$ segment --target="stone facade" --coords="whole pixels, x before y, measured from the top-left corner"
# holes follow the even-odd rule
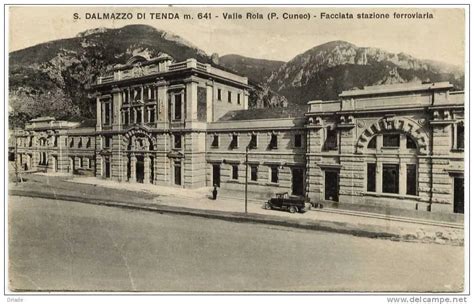
[[[125,66],[117,67],[112,74],[99,79],[97,85],[93,86],[97,100],[97,146],[96,153],[97,165],[96,175],[120,181],[139,182],[190,188],[206,187],[206,163],[205,154],[206,126],[217,119],[228,111],[248,108],[248,86],[246,78],[198,62],[193,59],[174,64],[166,55],[152,60],[135,55]]]
[[[13,135],[14,139],[13,144],[12,151],[16,150],[16,163],[17,167],[24,171],[43,171],[94,175],[95,167],[95,128],[85,127],[79,123],[75,123],[63,121],[57,121],[51,117],[44,117],[31,120],[24,130],[16,130]]]
[[[451,92],[452,86],[448,83],[410,84],[366,87],[362,90],[347,91],[340,94],[341,99],[336,101],[309,101],[308,122],[307,126],[308,148],[307,155],[309,172],[308,177],[309,188],[308,195],[315,200],[324,200],[337,201],[343,204],[353,204],[382,206],[444,212],[461,212],[463,201],[464,135],[464,94],[460,92]]]
[[[260,197],[269,197],[278,192],[288,192],[295,195],[305,195],[306,151],[306,134],[304,117],[293,118],[246,120],[217,122],[209,124],[207,131],[207,183],[211,185],[216,184],[223,188],[244,191],[247,171],[248,191],[253,193],[253,197],[258,193]],[[246,157],[248,157],[248,169],[246,165]]]
[[[91,175],[123,182],[137,182],[189,188],[217,185],[223,189],[243,191],[247,182],[249,192],[255,197],[267,198],[280,191],[308,197],[315,202],[424,210],[435,212],[463,212],[464,132],[464,92],[453,92],[450,83],[441,83],[370,86],[363,89],[342,92],[338,101],[310,101],[304,109],[248,109],[248,83],[246,78],[191,60],[174,64],[168,56],[151,59],[135,55],[125,65],[117,66],[110,74],[99,78],[91,89],[96,98],[97,114],[95,126],[56,120],[50,117],[34,119],[25,128],[14,132],[17,166],[23,170],[38,170]]]

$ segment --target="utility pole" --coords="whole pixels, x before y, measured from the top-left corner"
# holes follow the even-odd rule
[[[247,215],[247,211],[248,193],[248,154],[249,148],[247,145],[246,150],[246,157],[245,164],[246,168],[245,185],[245,212]]]

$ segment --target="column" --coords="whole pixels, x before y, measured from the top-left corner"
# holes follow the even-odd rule
[[[383,135],[381,134],[377,134],[375,135],[376,139],[376,152],[379,153],[381,152],[383,144]]]
[[[131,156],[130,175],[130,182],[136,182],[136,162],[137,160],[135,154],[132,154]]]
[[[406,146],[407,138],[406,134],[401,134],[400,137],[400,150],[406,150]]]
[[[243,96],[243,104],[244,108],[242,109],[247,110],[248,108],[248,98],[249,94],[247,90],[245,90]]]
[[[403,161],[401,161],[399,165],[399,194],[404,195],[406,195],[406,163]],[[406,137],[405,138],[406,140]]]
[[[112,124],[114,129],[121,129],[122,123],[122,117],[120,113],[121,112],[122,104],[122,92],[119,88],[114,88],[112,91],[113,97],[112,102],[113,106],[112,107],[113,113],[111,113]]]
[[[185,104],[185,107],[183,107],[183,114],[186,113],[186,121],[197,121],[197,82],[195,78],[191,77],[187,79],[186,80],[186,89],[185,93],[186,95],[184,99],[183,97],[183,101],[182,105]]]
[[[125,155],[123,156],[122,157],[122,162],[124,165],[123,164],[122,180],[124,181],[128,181],[128,166],[129,158]]]
[[[383,165],[381,161],[379,160],[377,160],[376,165],[376,193],[382,193],[383,174]]]
[[[144,184],[146,184],[150,183],[150,157],[149,155],[145,155],[144,158]]]
[[[98,130],[102,130],[102,111],[100,99],[100,95],[96,94],[96,112],[97,110],[96,117],[97,117],[96,122],[96,129]]]
[[[206,113],[207,118],[207,122],[213,122],[213,87],[211,84],[207,84],[206,89],[206,97],[207,115]]]
[[[160,80],[156,83],[157,87],[157,93],[156,97],[157,101],[157,120],[161,122],[166,122],[168,119],[168,105],[167,86],[167,82],[163,80]]]

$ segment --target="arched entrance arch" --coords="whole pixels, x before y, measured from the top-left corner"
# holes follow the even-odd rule
[[[153,183],[154,177],[154,154],[157,149],[157,142],[155,137],[154,137],[145,129],[136,127],[126,132],[123,138],[123,147],[126,152],[127,172],[127,178],[129,182],[149,183]]]
[[[389,118],[383,118],[372,124],[362,132],[357,141],[356,148],[356,153],[363,153],[367,152],[367,147],[373,136],[381,133],[396,132],[405,134],[411,137],[416,142],[417,152],[419,154],[427,154],[428,152],[429,135],[428,134],[419,123],[409,118],[403,117],[391,117]]]

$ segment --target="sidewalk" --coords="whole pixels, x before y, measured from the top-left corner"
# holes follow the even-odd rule
[[[275,210],[266,210],[262,208],[263,201],[248,200],[248,215],[244,214],[245,206],[243,197],[234,197],[218,196],[217,200],[211,200],[211,188],[187,189],[132,183],[119,183],[112,181],[99,179],[92,177],[75,177],[67,182],[86,184],[115,189],[143,192],[150,194],[154,197],[149,203],[155,207],[163,206],[201,213],[223,216],[227,215],[234,220],[250,220],[261,222],[269,221],[284,222],[290,226],[303,226],[307,228],[375,237],[388,238],[394,240],[413,241],[446,244],[463,245],[464,233],[463,225],[452,223],[446,223],[389,216],[385,216],[363,212],[350,212],[331,209],[314,209],[303,214],[292,214],[288,212]]]

